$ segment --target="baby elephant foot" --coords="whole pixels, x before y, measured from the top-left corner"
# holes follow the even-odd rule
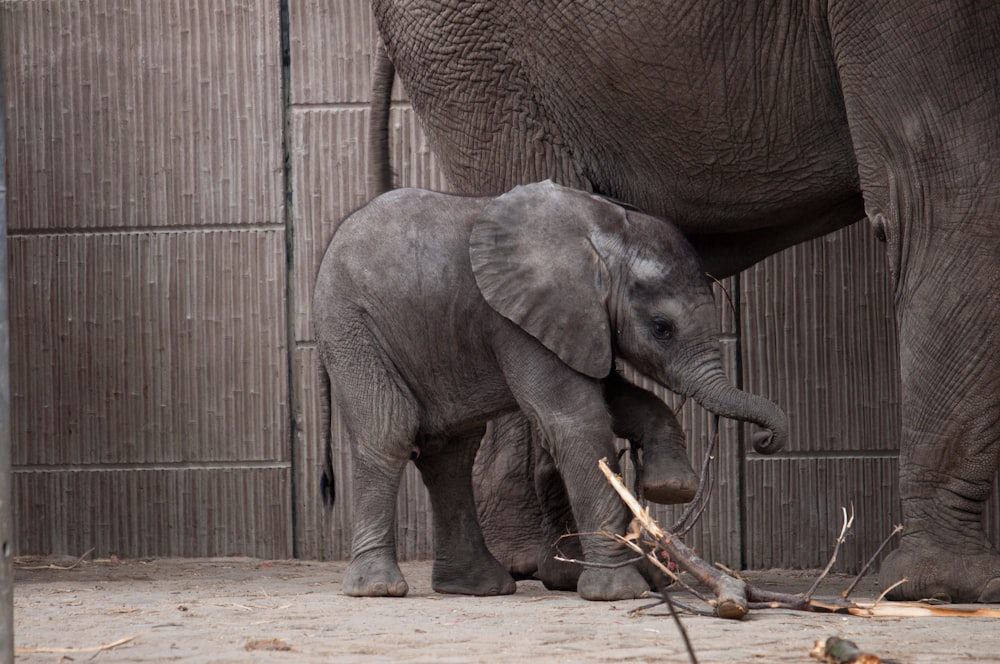
[[[467,561],[463,563],[454,561],[437,559],[434,564],[432,574],[432,588],[437,593],[489,596],[513,594],[516,590],[516,583],[511,575],[497,562],[491,559],[476,563]]]
[[[674,504],[690,502],[696,494],[699,484],[699,478],[692,468],[684,449],[670,444],[662,444],[657,446],[647,445],[643,450],[642,475],[642,483],[645,497],[650,501],[661,504]]]
[[[586,568],[580,576],[577,588],[579,595],[585,599],[595,601],[608,601],[640,598],[648,595],[649,585],[642,575],[634,565],[614,569]]]
[[[576,591],[581,573],[583,568],[578,563],[556,560],[557,555],[573,559],[582,560],[584,555],[578,538],[572,537],[561,539],[552,545],[542,545],[539,550],[537,565],[536,577],[541,580],[547,589],[561,591]]]
[[[354,557],[347,568],[342,586],[345,594],[349,596],[360,597],[404,597],[408,591],[408,586],[393,556],[379,551],[371,551]]]

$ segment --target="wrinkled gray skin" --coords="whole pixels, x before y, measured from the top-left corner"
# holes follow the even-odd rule
[[[614,371],[615,358],[622,358],[643,375],[692,398],[713,412],[758,423],[766,430],[758,450],[771,453],[783,445],[788,432],[785,416],[774,404],[736,389],[723,377],[718,342],[719,318],[709,284],[688,241],[665,221],[627,210],[598,197],[547,182],[519,187],[498,198],[461,197],[407,188],[382,195],[346,219],[335,233],[320,268],[314,293],[314,321],[320,358],[330,381],[332,403],[341,415],[352,450],[355,520],[351,562],[344,578],[344,592],[358,596],[403,596],[408,588],[396,562],[395,506],[401,472],[412,455],[427,487],[434,513],[436,554],[431,585],[439,592],[487,595],[514,592],[514,579],[487,550],[478,524],[472,486],[472,464],[488,421],[519,408],[542,433],[541,463],[562,475],[574,518],[584,533],[624,532],[629,520],[625,507],[596,467],[603,456],[616,466],[614,434],[642,439],[650,426],[673,432],[683,460],[683,435],[669,408],[649,393],[624,381]],[[649,586],[634,566],[584,570],[577,591],[586,599],[609,600],[640,596]],[[588,560],[611,563],[630,557],[625,548],[604,536],[582,535],[582,548]]]
[[[677,222],[701,255],[706,270],[721,279],[781,249],[866,218],[886,247],[895,297],[901,372],[900,488],[905,529],[898,547],[881,568],[883,582],[910,579],[890,595],[898,599],[938,596],[958,601],[1000,601],[1000,556],[984,534],[981,515],[996,476],[1000,449],[1000,133],[1000,3],[971,0],[861,2],[857,0],[708,2],[589,0],[567,3],[372,0],[382,40],[451,183],[461,192],[486,194],[544,178],[608,195]]]

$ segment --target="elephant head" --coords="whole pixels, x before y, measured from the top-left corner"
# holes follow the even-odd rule
[[[787,436],[787,419],[775,404],[735,388],[723,373],[718,339],[720,322],[711,288],[695,252],[681,233],[669,222],[623,208],[605,199],[548,182],[517,187],[488,205],[475,223],[470,240],[470,256],[477,284],[489,306],[533,336],[575,371],[601,380],[612,372],[615,356],[625,360],[641,373],[677,393],[689,396],[715,414],[756,423],[766,430],[753,436],[755,450],[769,454],[781,448]]]

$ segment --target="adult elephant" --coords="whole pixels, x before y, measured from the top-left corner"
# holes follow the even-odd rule
[[[372,0],[385,48],[454,187],[468,193],[497,193],[519,183],[547,178],[619,199],[680,223],[714,276],[731,275],[776,251],[866,218],[887,250],[895,299],[900,352],[902,403],[900,483],[905,530],[899,545],[882,566],[883,579],[910,579],[893,593],[895,598],[946,596],[955,601],[1000,601],[1000,556],[984,535],[981,516],[996,473],[1000,448],[1000,144],[1000,4],[972,0],[890,2],[761,0],[692,2],[621,0],[462,2],[456,0]]]

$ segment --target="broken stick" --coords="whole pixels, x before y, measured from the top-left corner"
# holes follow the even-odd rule
[[[674,535],[663,530],[624,485],[620,477],[613,473],[606,463],[606,459],[601,459],[598,466],[609,482],[629,508],[640,525],[650,536],[656,540],[656,544],[677,564],[716,594],[715,607],[716,614],[721,618],[739,619],[746,615],[749,609],[746,584],[725,574],[699,557]]]

